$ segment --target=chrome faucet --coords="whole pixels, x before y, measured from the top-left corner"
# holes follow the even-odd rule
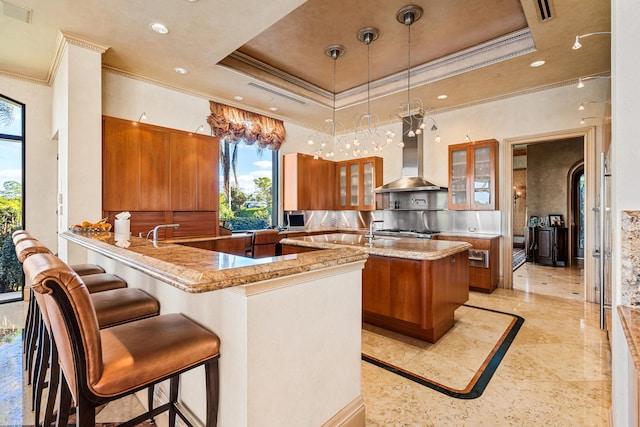
[[[374,231],[373,233],[375,223],[382,223],[385,221],[380,219],[375,219],[370,222],[370,230],[368,235],[366,235],[364,236],[368,238],[368,242],[370,246],[373,242],[374,238]]]
[[[177,224],[163,224],[155,226],[152,230],[150,230],[147,234],[147,240],[149,236],[149,234],[153,233],[153,244],[157,243],[157,234],[159,229],[165,229],[172,228],[174,229],[179,227],[181,225]]]

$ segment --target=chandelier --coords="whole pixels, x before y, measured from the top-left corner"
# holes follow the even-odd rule
[[[377,115],[371,113],[370,82],[370,44],[379,38],[379,31],[373,27],[363,27],[356,34],[357,38],[367,46],[367,112],[359,115],[356,119],[354,125],[355,128],[352,153],[354,157],[361,155],[367,155],[370,149],[376,152],[381,152],[386,144],[391,143],[395,135],[392,131],[388,130],[385,135],[379,128],[379,120]],[[349,155],[348,151],[345,155]]]
[[[320,132],[315,139],[311,138],[308,139],[308,144],[314,146],[318,144],[313,153],[314,159],[319,159],[320,157],[331,158],[335,156],[335,149],[341,142],[344,131],[344,126],[336,120],[336,64],[339,57],[343,56],[345,52],[345,48],[340,45],[330,45],[325,50],[325,54],[329,56],[333,61],[333,99],[332,118],[324,121],[321,126]],[[351,145],[345,144],[346,147]]]

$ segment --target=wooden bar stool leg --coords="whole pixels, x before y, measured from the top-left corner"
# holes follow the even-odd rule
[[[218,359],[209,360],[205,365],[206,385],[207,394],[206,409],[206,427],[216,427],[217,423],[219,383]]]
[[[148,401],[148,411],[151,412],[153,411],[154,404],[153,406],[154,395],[155,385],[151,385],[153,386],[148,387],[148,397],[147,395]],[[151,417],[149,421],[153,424],[155,424],[155,422],[154,417]]]
[[[46,327],[41,327],[41,333],[40,344],[37,350],[38,354],[37,361],[37,366],[35,380],[33,386],[33,409],[35,412],[35,424],[36,426],[40,424],[40,413],[43,391],[48,385],[46,379],[46,374],[49,367],[50,353],[50,341],[49,334]]]
[[[56,423],[56,427],[67,427],[68,423],[69,414],[71,405],[72,396],[62,370],[59,370],[59,403]]]
[[[49,383],[47,391],[47,397],[43,422],[46,427],[50,426],[54,418],[53,413],[59,385],[59,375],[60,375],[56,345],[54,341],[50,339],[50,368]]]
[[[23,330],[23,353],[27,354],[26,353],[28,346],[28,342],[30,338],[31,330],[34,319],[34,305],[36,304],[35,299],[33,295],[33,291],[30,287],[30,298],[26,317],[25,326]]]
[[[179,375],[171,377],[170,382],[169,405],[170,405],[169,410],[169,426],[175,426],[176,412],[176,406],[178,395]]]
[[[42,320],[40,311],[36,306],[36,315],[33,323],[32,332],[29,339],[26,357],[26,368],[28,371],[28,385],[32,384],[33,374],[33,368],[34,356],[37,344],[38,338],[38,332],[42,324]]]

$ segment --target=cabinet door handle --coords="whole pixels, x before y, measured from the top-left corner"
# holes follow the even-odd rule
[[[456,261],[456,257],[453,256],[449,259],[451,259],[451,264],[455,263]]]

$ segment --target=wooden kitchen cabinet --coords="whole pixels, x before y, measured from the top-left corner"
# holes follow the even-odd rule
[[[497,287],[499,279],[499,245],[500,237],[495,237],[488,239],[472,238],[464,236],[445,236],[435,235],[432,237],[439,240],[458,241],[463,241],[472,244],[474,250],[485,251],[488,256],[488,261],[487,266],[479,266],[469,265],[469,271],[468,283],[471,290],[488,293],[493,292]]]
[[[375,195],[373,191],[376,187],[382,185],[383,175],[383,159],[379,157],[368,157],[366,158],[349,160],[345,161],[337,162],[336,167],[337,202],[336,201],[337,209],[356,210],[375,210]]]
[[[145,233],[156,225],[166,223],[181,223],[181,228],[167,232],[167,237],[217,235],[218,223],[218,138],[103,116],[103,216],[112,221],[115,214],[124,211],[131,211],[131,233]]]
[[[284,211],[307,210],[333,210],[335,206],[335,162],[323,159],[314,159],[313,156],[300,153],[291,153],[283,156],[283,207]]]
[[[194,135],[172,133],[170,137],[170,209],[176,211],[205,211],[218,210],[219,196],[217,170],[219,149],[217,144],[209,137]]]
[[[448,206],[449,210],[495,210],[499,208],[498,201],[497,166],[498,142],[494,139],[449,145],[449,201]]]

